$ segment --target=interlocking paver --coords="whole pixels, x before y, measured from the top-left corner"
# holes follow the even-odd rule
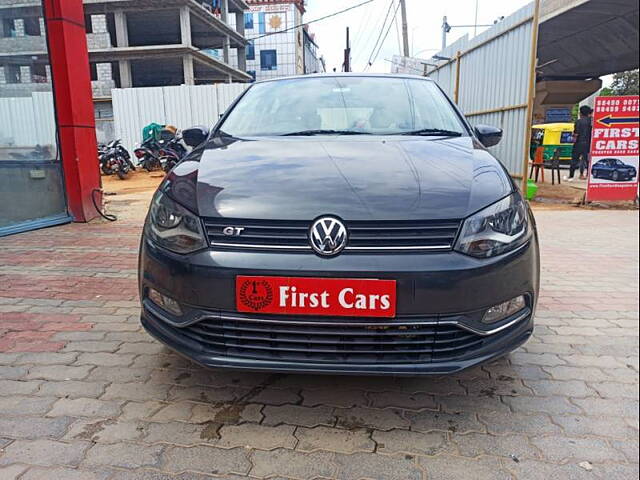
[[[531,442],[543,452],[544,458],[559,463],[563,463],[570,460],[575,462],[586,461],[597,463],[603,463],[609,461],[619,461],[624,460],[624,456],[620,452],[609,446],[608,442],[602,439],[588,438],[569,437],[550,435],[551,436],[537,437],[532,438]]]
[[[373,452],[375,448],[375,444],[367,430],[359,429],[353,429],[349,430],[326,427],[307,428],[301,427],[296,430],[295,435],[299,442],[295,450],[310,452],[320,450],[342,453]]]
[[[69,417],[45,418],[35,416],[25,417],[14,417],[4,416],[0,418],[0,434],[19,439],[38,439],[45,438],[58,439],[62,437],[73,420]]]
[[[409,421],[412,429],[420,432],[441,431],[446,431],[462,433],[477,432],[485,432],[486,428],[478,419],[477,414],[472,412],[460,412],[456,413],[436,412],[427,410],[420,412],[407,412],[405,416]],[[504,415],[500,414],[501,418]]]
[[[69,443],[52,440],[37,439],[39,440],[17,440],[5,448],[2,456],[0,456],[0,465],[5,465],[15,463],[27,464],[45,466],[74,466],[79,464],[90,445],[88,442],[75,442]]]
[[[373,431],[372,438],[376,443],[376,451],[381,453],[390,454],[394,454],[401,453],[419,455],[435,455],[446,451],[451,447],[448,443],[446,434],[442,432],[436,432],[422,433],[404,430],[393,430],[389,431]]]
[[[264,477],[280,475],[300,479],[313,479],[317,477],[323,477],[332,478],[337,467],[333,461],[335,455],[327,452],[318,452],[306,453],[283,449],[278,449],[273,451],[266,451],[254,450],[250,458],[252,466],[250,475],[258,477]]]
[[[441,455],[434,457],[420,457],[419,460],[421,466],[426,470],[428,478],[432,478],[440,480],[457,480],[463,478],[470,478],[471,474],[474,480],[511,480],[511,477],[503,467],[500,461],[493,457],[480,457],[476,459],[447,455]]]
[[[135,273],[140,221],[66,226],[0,239],[0,462],[0,477],[24,480],[130,480],[351,479],[513,478],[527,480],[637,478],[639,351],[638,329],[637,212],[572,210],[537,212],[542,252],[542,288],[534,337],[516,352],[486,365],[444,377],[382,377],[295,375],[207,370],[175,354],[145,333],[139,325]],[[603,270],[613,251],[625,261]],[[103,245],[117,237],[118,251]],[[7,281],[24,286],[7,290]],[[38,284],[38,291],[25,289],[29,284]]]
[[[193,447],[167,447],[162,456],[162,469],[170,472],[179,473],[187,470],[201,473],[224,474],[236,473],[239,474],[247,474],[251,466],[245,449],[236,448],[234,449],[224,449],[208,446],[197,446]]]
[[[414,460],[411,456],[386,456],[363,453],[355,453],[357,454],[347,455],[337,454],[335,461],[338,467],[337,478],[348,480],[358,480],[364,478],[374,478],[380,480],[419,480],[423,478],[423,472],[416,464]]]
[[[73,399],[67,398],[60,398],[53,406],[50,412],[46,413],[48,417],[63,416],[94,417],[110,417],[118,414],[121,407],[120,403],[112,401],[105,401],[92,398],[77,398]]]
[[[70,468],[56,467],[58,468],[30,468],[19,480],[50,480],[54,479],[67,480],[107,480],[110,474],[108,471],[97,471],[72,469]]]
[[[158,465],[160,456],[164,447],[159,445],[145,446],[138,444],[136,445],[123,442],[114,444],[94,444],[88,451],[83,464],[87,466],[93,466],[97,465],[108,466],[113,466],[125,468],[154,467]]]
[[[103,394],[107,384],[106,382],[70,381],[52,381],[42,382],[39,389],[33,394],[43,396],[73,398],[85,397],[92,398],[96,398]]]
[[[402,411],[398,409],[386,408],[388,409],[377,409],[365,407],[355,407],[348,409],[335,409],[338,425],[344,428],[372,428],[380,430],[390,430],[396,428],[409,428],[409,422],[402,415]]]
[[[270,450],[281,447],[284,448],[293,448],[296,444],[296,439],[293,434],[295,427],[287,425],[282,425],[275,427],[271,427],[247,423],[240,425],[223,425],[218,432],[219,438],[215,443],[218,447],[228,448],[239,447],[254,448],[266,450]]]
[[[286,405],[282,406],[265,406],[262,411],[264,418],[263,423],[267,425],[278,425],[283,423],[307,427],[312,427],[322,425],[333,425],[335,422],[334,408],[327,406],[321,406],[309,407],[294,405]]]

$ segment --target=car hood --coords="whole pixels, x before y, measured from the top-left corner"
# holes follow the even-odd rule
[[[248,219],[310,220],[322,215],[331,214],[347,220],[452,219],[463,218],[509,194],[513,188],[513,183],[497,160],[472,138],[343,136],[339,137],[285,137],[250,139],[214,139],[191,156],[196,161],[187,161],[172,172],[170,183],[179,184],[188,176],[195,182],[195,192],[191,189],[198,213],[203,216]]]

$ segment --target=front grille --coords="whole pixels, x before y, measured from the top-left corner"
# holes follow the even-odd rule
[[[295,317],[271,316],[260,318],[253,316],[233,313],[223,314],[221,318],[204,319],[188,327],[174,328],[176,332],[201,345],[210,354],[241,358],[280,361],[353,364],[429,362],[445,361],[465,357],[484,344],[489,339],[462,329],[455,325],[440,323],[436,317],[406,320],[399,319],[392,322],[375,322],[329,317],[323,320],[315,319],[303,320]]]
[[[452,249],[460,224],[460,220],[439,220],[435,221],[355,221],[345,222],[350,235],[345,252],[362,253],[371,253],[392,251],[403,252],[438,251],[447,251]],[[308,231],[312,222],[308,221],[264,220],[250,220],[219,218],[205,218],[204,222],[210,243],[213,247],[235,250],[276,250],[296,252],[312,252],[308,238]],[[222,232],[227,226],[244,228],[239,236],[228,236]]]

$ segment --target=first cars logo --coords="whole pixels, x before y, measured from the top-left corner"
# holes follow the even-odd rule
[[[271,304],[273,300],[273,290],[270,284],[265,280],[246,280],[241,285],[238,294],[240,301],[247,307],[253,310],[258,311],[263,309]]]
[[[345,226],[339,219],[332,217],[321,217],[314,222],[311,227],[309,233],[310,244],[314,251],[320,255],[325,256],[337,255],[346,247],[348,238],[347,230]]]

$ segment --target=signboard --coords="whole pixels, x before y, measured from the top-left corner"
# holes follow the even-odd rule
[[[570,108],[550,108],[545,111],[545,123],[563,123],[572,121],[572,116]]]
[[[597,97],[594,106],[590,162],[587,195],[587,201],[608,201],[631,200],[635,199],[638,193],[639,143],[639,96],[618,96],[616,97]]]

